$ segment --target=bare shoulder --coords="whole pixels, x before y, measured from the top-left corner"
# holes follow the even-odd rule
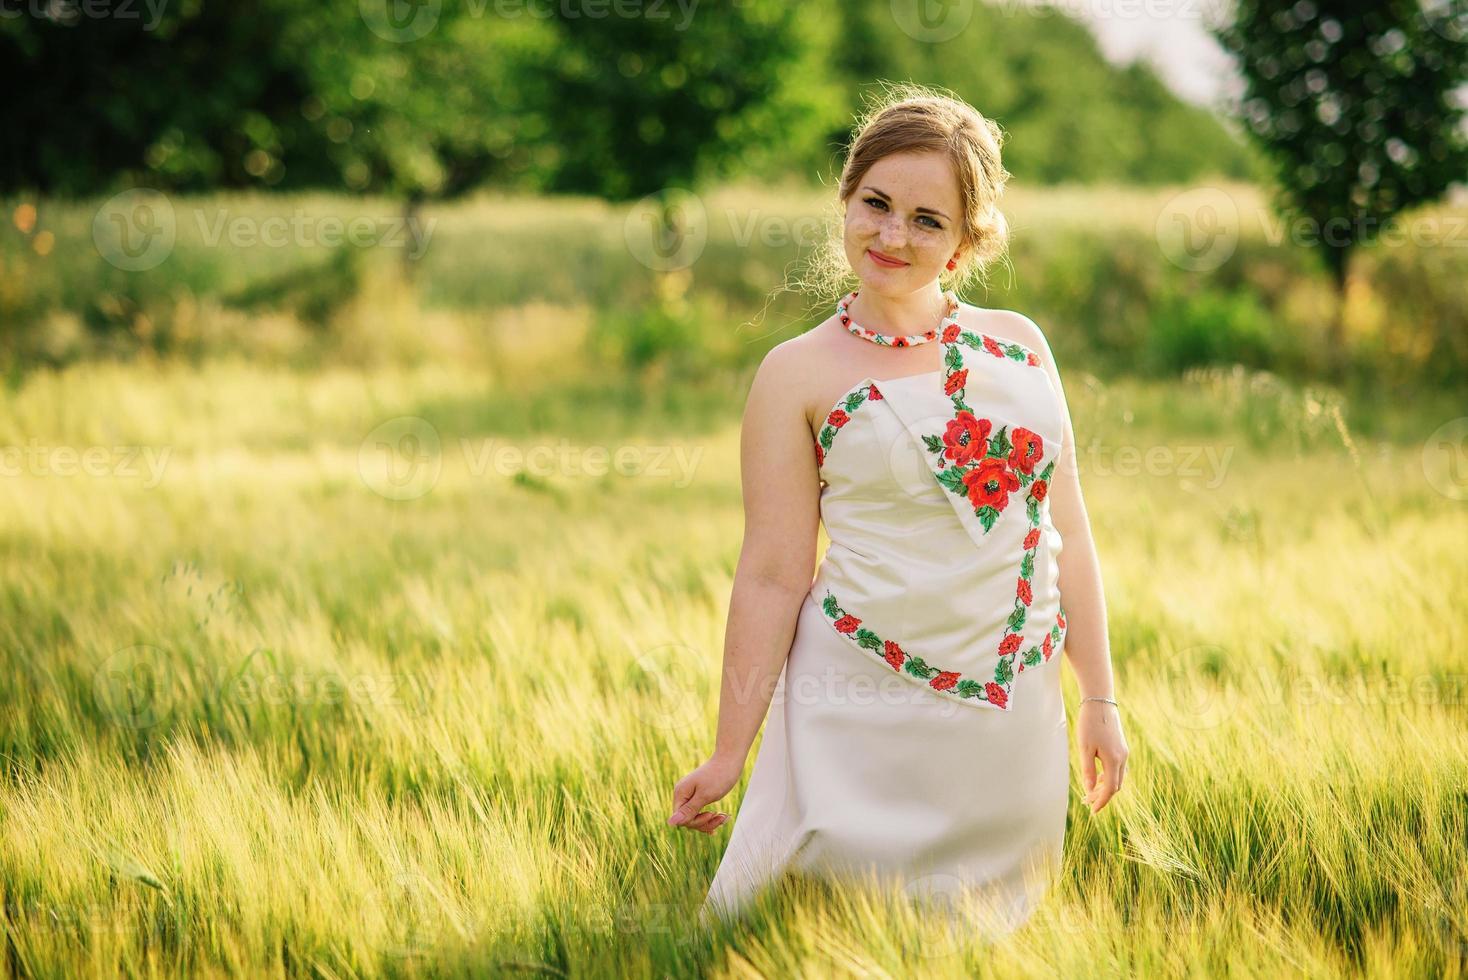
[[[770,403],[801,410],[810,398],[809,386],[828,350],[825,332],[817,327],[774,345],[763,357],[756,372],[749,394],[750,402]]]
[[[820,376],[822,367],[839,348],[835,345],[827,322],[823,321],[800,334],[779,343],[766,352],[758,368],[750,394],[751,398],[776,398],[803,409],[813,398],[812,381]]]

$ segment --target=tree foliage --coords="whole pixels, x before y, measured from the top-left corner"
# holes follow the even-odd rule
[[[1320,252],[1338,287],[1343,288],[1351,251],[1400,211],[1441,196],[1451,183],[1468,178],[1468,134],[1464,114],[1468,106],[1468,6],[1461,0],[1419,6],[1416,0],[1376,0],[1369,4],[1343,0],[1237,0],[1233,21],[1216,29],[1220,41],[1235,54],[1246,82],[1240,108],[1249,131],[1273,166],[1279,209],[1292,217],[1303,216],[1319,234]]]

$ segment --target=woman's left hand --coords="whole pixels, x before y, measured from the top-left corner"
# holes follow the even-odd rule
[[[1118,708],[1105,701],[1085,701],[1080,706],[1077,726],[1082,778],[1086,788],[1085,801],[1093,814],[1098,813],[1122,787],[1129,750],[1122,730]],[[1099,778],[1095,769],[1098,760],[1103,768]]]

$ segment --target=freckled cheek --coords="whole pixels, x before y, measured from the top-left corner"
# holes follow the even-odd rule
[[[847,219],[845,230],[847,239],[868,239],[877,236],[880,225],[866,216],[854,216]]]

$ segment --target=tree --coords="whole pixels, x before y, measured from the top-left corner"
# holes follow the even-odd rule
[[[628,200],[672,187],[730,175],[768,155],[817,139],[835,109],[835,93],[818,42],[826,12],[812,5],[775,0],[708,0],[685,11],[681,5],[630,5],[634,13],[593,18],[585,10],[563,4],[553,6],[557,41],[553,56],[540,69],[550,102],[558,111],[546,114],[546,141],[555,149],[543,178],[546,190],[595,194],[611,200]]]
[[[1318,236],[1319,252],[1336,288],[1337,302],[1329,333],[1333,370],[1344,365],[1344,303],[1349,263],[1354,248],[1400,211],[1436,198],[1468,173],[1468,139],[1465,135],[1463,88],[1468,79],[1468,10],[1463,1],[1372,0],[1371,4],[1345,0],[1237,0],[1232,22],[1212,28],[1221,43],[1236,56],[1246,84],[1237,111],[1275,170],[1275,207],[1291,222],[1302,215]]]

